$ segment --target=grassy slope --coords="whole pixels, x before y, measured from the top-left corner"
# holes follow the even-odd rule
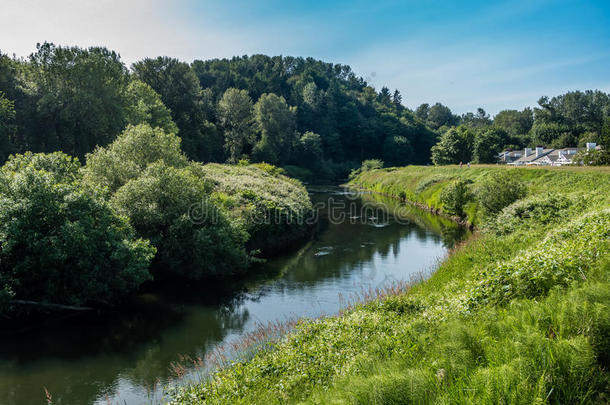
[[[340,316],[316,321],[301,321],[294,332],[245,361],[222,370],[210,381],[181,389],[172,395],[175,403],[457,403],[568,403],[608,401],[610,354],[610,267],[609,248],[610,226],[610,176],[609,170],[537,169],[519,169],[495,167],[443,168],[408,167],[367,172],[354,179],[353,184],[375,191],[428,204],[442,210],[437,196],[449,178],[466,177],[472,179],[474,191],[482,180],[500,170],[508,170],[528,185],[528,195],[495,218],[484,222],[474,202],[468,211],[470,220],[484,229],[463,245],[455,249],[428,281],[415,285],[407,292],[358,306]]]
[[[312,206],[308,193],[304,186],[298,181],[285,176],[275,167],[263,164],[244,166],[217,164],[211,163],[203,166],[203,172],[206,178],[213,183],[216,197],[249,234],[248,248],[267,250],[281,247],[301,238],[307,230],[303,223],[311,212]]]

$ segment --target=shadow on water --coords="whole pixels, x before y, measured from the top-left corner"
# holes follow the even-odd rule
[[[254,328],[256,324],[298,316],[314,316],[334,314],[340,309],[339,296],[359,292],[364,288],[380,286],[393,280],[406,279],[420,271],[430,269],[449,247],[467,235],[465,230],[451,222],[410,206],[404,206],[393,200],[369,194],[353,196],[343,188],[311,188],[313,203],[326,203],[320,210],[320,231],[305,246],[272,259],[251,269],[254,276],[243,280],[220,280],[202,283],[151,285],[120,310],[100,315],[83,314],[41,321],[37,326],[4,325],[0,333],[0,404],[45,404],[44,387],[52,394],[54,404],[78,404],[107,403],[107,396],[112,403],[142,404],[159,398],[158,387],[171,377],[170,365],[184,355],[196,358]],[[343,221],[332,217],[343,210],[345,214]],[[329,200],[339,204],[332,213]]]

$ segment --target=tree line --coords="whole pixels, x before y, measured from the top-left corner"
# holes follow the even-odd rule
[[[0,158],[5,159],[10,153],[60,151],[82,158],[96,147],[108,145],[128,125],[147,124],[181,136],[183,150],[190,159],[203,162],[237,162],[242,159],[279,165],[322,179],[342,178],[365,159],[380,158],[392,165],[429,162],[429,149],[436,141],[436,133],[411,111],[403,106],[401,93],[384,87],[378,92],[353,73],[349,66],[324,62],[309,58],[256,55],[203,61],[197,59],[191,64],[167,57],[145,58],[128,68],[117,53],[102,47],[83,48],[58,46],[43,42],[29,58],[19,59],[0,54]]]
[[[469,113],[458,116],[451,113],[450,109],[438,103],[431,107],[425,103],[416,109],[415,114],[428,125],[436,130],[439,135],[439,142],[432,147],[431,158],[434,164],[456,164],[461,162],[488,163],[495,163],[499,152],[506,149],[522,149],[526,147],[544,146],[550,148],[583,147],[589,142],[593,142],[604,147],[601,151],[593,152],[586,161],[596,164],[610,164],[610,154],[608,148],[610,144],[610,95],[601,91],[574,91],[551,98],[545,96],[540,98],[537,107],[520,110],[502,110],[493,119],[480,107],[476,113]]]

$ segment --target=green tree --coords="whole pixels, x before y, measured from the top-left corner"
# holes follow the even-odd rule
[[[113,143],[104,148],[99,147],[92,153],[87,156],[87,162],[83,170],[85,183],[107,188],[111,193],[116,191],[130,180],[137,178],[150,165],[157,162],[162,162],[166,165],[181,168],[188,165],[188,160],[179,147],[181,140],[177,135],[165,133],[161,128],[151,128],[147,123],[136,126],[128,126],[117,138]]]
[[[417,107],[415,111],[415,115],[423,122],[427,122],[428,118],[429,112],[430,107],[428,103],[424,103]]]
[[[295,108],[288,106],[284,98],[270,93],[268,94],[263,94],[254,106],[254,113],[256,124],[261,133],[261,137],[253,151],[253,156],[259,161],[264,161],[276,165],[282,165],[290,159],[292,150],[296,142],[295,121]]]
[[[460,217],[464,217],[464,208],[467,203],[471,201],[473,196],[469,188],[470,181],[461,179],[455,181],[443,189],[440,196],[440,200],[443,205],[443,210],[450,215],[455,215]]]
[[[193,279],[200,279],[206,276],[231,275],[244,271],[248,264],[248,259],[244,247],[247,236],[239,227],[232,225],[210,196],[211,186],[204,179],[197,165],[183,168],[172,167],[159,162],[149,166],[139,177],[130,181],[118,190],[112,198],[111,203],[119,213],[127,217],[140,236],[148,238],[158,251],[154,264],[154,275],[161,277],[183,277]]]
[[[59,152],[50,155],[34,154],[18,155],[10,159],[0,171],[0,289],[10,290],[14,299],[59,304],[78,305],[102,303],[111,304],[150,278],[148,267],[155,251],[146,241],[136,238],[127,220],[116,215],[109,205],[95,192],[83,189],[79,183],[78,172],[79,162]]]
[[[96,146],[108,144],[125,127],[125,90],[129,80],[128,73],[118,54],[101,47],[83,49],[76,47],[62,47],[47,43],[37,46],[37,51],[30,56],[27,70],[27,79],[31,86],[33,107],[27,111],[29,123],[23,135],[24,148],[34,151],[51,151],[60,150],[78,157],[82,157]]]
[[[444,133],[437,144],[433,146],[431,150],[433,163],[436,165],[457,164],[457,163],[470,161],[471,153],[471,145],[472,131],[462,128],[459,129],[451,128]]]
[[[169,57],[159,57],[155,59],[147,58],[132,65],[132,69],[136,78],[146,83],[160,95],[164,105],[171,110],[172,118],[178,127],[182,141],[182,148],[190,158],[199,160],[208,155],[206,134],[202,131],[205,121],[202,89],[198,79],[194,72],[188,64]]]
[[[171,112],[163,103],[160,96],[147,84],[134,78],[129,84],[126,91],[127,99],[127,110],[126,115],[127,123],[132,125],[147,124],[154,128],[157,127],[168,133],[178,134],[178,128],[171,118]]]
[[[473,161],[476,163],[497,163],[499,153],[507,142],[508,138],[508,135],[503,129],[491,128],[487,130],[478,132],[475,136],[473,150]]]
[[[383,149],[384,147],[383,155],[384,161],[390,166],[402,166],[412,161],[413,149],[408,139],[403,136],[389,136],[384,142]]]
[[[7,159],[9,154],[13,152],[13,146],[10,139],[14,136],[15,126],[15,115],[14,102],[7,99],[2,91],[0,91],[0,163],[4,162]]]
[[[430,107],[427,116],[427,122],[430,127],[434,129],[437,129],[443,126],[449,126],[457,124],[457,117],[453,115],[449,107],[445,106],[440,103],[436,103]]]
[[[229,155],[229,162],[236,163],[239,159],[246,146],[254,141],[253,118],[253,103],[247,91],[233,88],[228,88],[223,95],[218,105],[218,110],[219,120],[224,131],[225,141],[225,148]]]
[[[534,121],[533,116],[533,111],[529,108],[527,108],[522,111],[514,110],[504,110],[499,112],[494,118],[493,122],[494,126],[505,130],[511,135],[519,135],[529,133]]]
[[[501,173],[492,175],[482,183],[476,194],[477,200],[486,215],[495,215],[514,202],[524,197],[527,191],[526,186],[519,180],[507,173]]]

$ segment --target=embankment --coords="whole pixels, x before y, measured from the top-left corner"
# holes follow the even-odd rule
[[[568,403],[607,402],[609,398],[610,336],[610,174],[608,169],[518,169],[502,167],[409,167],[365,172],[351,181],[354,186],[416,202],[446,213],[440,195],[461,180],[466,188],[462,214],[479,229],[469,240],[453,250],[429,280],[355,306],[337,317],[300,321],[292,332],[247,358],[221,370],[210,379],[171,391],[172,403]],[[508,194],[518,198],[505,206]],[[506,193],[506,189],[519,188],[519,193]]]

